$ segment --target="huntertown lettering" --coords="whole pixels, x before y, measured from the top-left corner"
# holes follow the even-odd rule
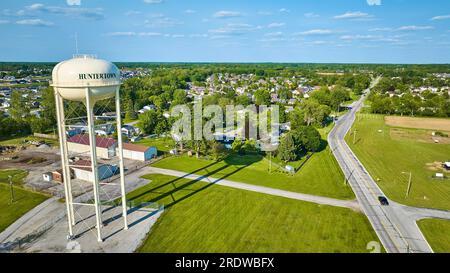
[[[97,79],[108,79],[117,78],[117,75],[114,73],[87,73],[85,74],[79,74],[79,78],[80,80]]]

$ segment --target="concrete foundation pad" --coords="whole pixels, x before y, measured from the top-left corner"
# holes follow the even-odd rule
[[[76,209],[76,224],[73,228],[74,236],[71,240],[67,239],[68,232],[67,219],[64,218],[57,222],[54,226],[33,242],[24,245],[14,251],[21,252],[29,252],[60,253],[64,252],[73,253],[78,253],[82,252],[91,253],[127,253],[134,252],[144,240],[150,229],[162,212],[162,209],[144,208],[129,209],[128,220],[129,229],[124,231],[124,224],[121,207],[103,207],[103,221],[104,225],[102,231],[103,242],[98,242],[96,228],[94,206],[83,206]]]

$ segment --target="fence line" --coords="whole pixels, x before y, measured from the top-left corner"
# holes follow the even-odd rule
[[[55,135],[47,134],[37,133],[32,134],[36,137],[47,139],[57,140],[59,138]]]

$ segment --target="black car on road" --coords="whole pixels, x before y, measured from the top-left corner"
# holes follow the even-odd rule
[[[379,196],[378,199],[381,205],[386,206],[390,205],[389,204],[389,203],[386,197],[382,196]]]

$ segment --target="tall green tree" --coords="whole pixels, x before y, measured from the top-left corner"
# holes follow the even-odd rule
[[[9,109],[9,112],[12,118],[16,120],[20,120],[24,118],[27,118],[30,114],[30,106],[27,98],[23,97],[21,92],[17,91],[13,91],[11,95],[11,105]]]
[[[147,111],[139,116],[139,121],[137,125],[141,130],[143,133],[148,134],[154,134],[155,132],[156,127],[159,121],[159,117],[157,112],[152,110],[153,111]]]
[[[280,144],[278,148],[278,155],[277,153],[278,158],[286,163],[297,159],[297,148],[294,142],[294,139],[291,133],[287,133],[286,135],[281,138]]]
[[[255,100],[255,104],[260,105],[270,105],[271,101],[270,93],[268,90],[262,89],[258,89],[254,94]]]

